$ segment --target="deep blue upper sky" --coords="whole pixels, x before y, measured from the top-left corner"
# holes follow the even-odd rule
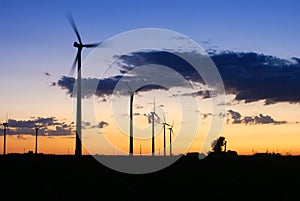
[[[82,1],[60,0],[46,0],[42,1],[34,0],[23,1],[19,0],[0,0],[1,38],[1,53],[17,48],[27,46],[27,50],[35,52],[38,47],[45,53],[59,49],[71,50],[70,46],[75,38],[65,17],[68,11],[72,12],[81,33],[84,41],[93,41],[104,40],[115,35],[132,29],[149,27],[170,29],[179,32],[192,38],[201,45],[203,41],[210,41],[210,46],[217,46],[221,50],[252,51],[288,58],[294,56],[300,56],[299,46],[300,42],[299,12],[300,2],[295,0],[269,1],[262,1],[258,0],[248,1],[243,0],[239,1],[178,1],[174,0],[154,1],[134,1],[96,0]],[[21,52],[13,52],[17,56]]]

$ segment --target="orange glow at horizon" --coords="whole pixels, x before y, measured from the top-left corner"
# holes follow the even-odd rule
[[[300,153],[300,137],[297,131],[299,124],[279,125],[231,125],[225,125],[222,135],[227,139],[227,150],[235,150],[241,155],[250,155],[257,152],[275,152],[275,153],[299,155]],[[38,153],[51,154],[74,154],[75,140],[74,136],[41,137],[38,138]],[[19,138],[17,135],[11,136],[7,135],[7,153],[22,153],[35,150],[35,136],[23,135]],[[110,142],[114,143],[115,148],[107,150],[103,146],[103,153],[90,153],[93,154],[117,155],[119,154],[123,155],[128,153],[128,149],[129,143],[128,136],[123,134],[112,131],[115,134],[107,135]],[[141,150],[142,155],[147,155],[151,154],[151,138],[143,140],[134,139],[134,155],[139,155]],[[201,145],[205,137],[205,133],[208,128],[207,124],[198,134],[188,150],[185,154],[188,152],[200,152]],[[156,149],[156,155],[163,155],[163,132],[162,131],[155,137]],[[166,136],[166,152],[169,156],[169,135],[167,131]],[[3,136],[0,137],[0,154],[3,150]],[[89,154],[88,150],[86,150],[83,142],[83,155]],[[173,146],[173,154],[181,154],[176,151],[176,146]],[[111,130],[107,128],[105,133],[109,133]]]

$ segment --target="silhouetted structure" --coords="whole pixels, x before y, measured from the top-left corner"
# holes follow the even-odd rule
[[[164,156],[166,156],[166,128],[164,127],[169,126],[170,126],[165,120],[165,115],[164,117],[164,122],[162,123],[163,125],[163,142],[164,152]]]
[[[155,129],[154,125],[155,121],[154,123],[155,119],[155,116],[157,116],[159,120],[159,116],[156,114],[155,109],[155,99],[154,101],[154,108],[152,113],[151,111],[152,126],[152,156],[154,156],[155,150],[155,134],[154,129]]]
[[[132,156],[133,154],[133,104],[134,92],[129,85],[128,85],[130,92],[129,90],[130,96],[130,112],[129,110],[130,116],[129,114],[130,118],[130,135],[129,139],[130,137],[129,142],[129,155]]]
[[[3,155],[6,155],[6,131],[8,126],[8,122],[6,121],[7,122],[3,123],[3,144],[4,142],[3,149]]]
[[[81,53],[83,48],[91,48],[96,47],[102,43],[88,44],[83,44],[78,30],[74,21],[70,13],[68,16],[67,16],[72,27],[77,37],[78,41],[79,42],[74,42],[73,46],[77,48],[78,50],[77,55],[72,66],[71,71],[73,73],[75,69],[76,63],[78,64],[77,73],[77,101],[76,120],[76,135],[75,154],[77,156],[81,156],[82,154],[82,146],[81,137],[82,133],[81,122],[82,124],[81,117]]]
[[[170,136],[169,135],[170,139],[169,137],[170,143],[169,141],[170,152],[170,156],[172,156],[172,135],[174,134],[173,129],[173,123],[172,126],[169,128],[168,128],[170,132],[169,134]]]
[[[129,153],[132,157],[133,153],[133,110],[132,112],[133,108],[133,101],[134,93],[131,93],[130,98],[130,144]]]
[[[39,125],[34,125],[36,133],[34,134],[36,134],[35,138],[36,136],[35,141],[35,154],[39,153],[38,152],[37,149],[38,151],[38,131],[40,127]]]

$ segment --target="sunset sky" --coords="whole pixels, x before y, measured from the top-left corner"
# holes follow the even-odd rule
[[[95,122],[91,122],[83,111],[83,140],[91,154],[128,154],[128,107],[129,95],[114,96],[112,91],[122,76],[128,75],[136,66],[150,64],[166,65],[186,78],[187,82],[193,85],[195,91],[189,91],[180,84],[174,83],[175,87],[169,90],[148,87],[134,96],[134,109],[135,137],[134,154],[148,154],[151,150],[151,125],[148,120],[148,114],[152,111],[154,98],[156,105],[156,111],[161,121],[156,123],[156,154],[162,154],[162,124],[164,116],[167,122],[174,125],[174,140],[173,153],[200,152],[202,146],[213,119],[223,115],[225,121],[220,134],[228,140],[227,149],[235,150],[240,154],[251,154],[257,152],[277,152],[283,154],[300,154],[300,104],[300,37],[299,15],[300,2],[296,0],[276,1],[176,1],[172,0],[160,1],[74,1],[0,0],[0,48],[1,56],[0,65],[1,87],[0,122],[4,123],[8,116],[9,129],[7,133],[7,153],[21,153],[34,150],[34,123],[45,125],[40,129],[39,152],[54,154],[74,154],[75,136],[75,102],[71,95],[75,79],[68,74],[76,55],[76,49],[73,44],[77,39],[66,17],[67,12],[71,12],[81,35],[82,40],[87,43],[109,41],[107,49],[100,50],[84,49],[82,54],[83,64],[82,72],[87,82],[93,78],[102,84],[94,97],[84,98],[83,104],[95,104]],[[207,97],[206,91],[201,91],[203,84],[198,78],[194,78],[188,66],[183,62],[161,52],[145,52],[138,50],[129,55],[113,55],[114,63],[109,63],[102,53],[117,46],[115,36],[134,29],[153,28],[170,30],[185,36],[201,46],[211,58],[223,81],[226,93],[226,101],[222,103],[225,110],[224,114],[213,112],[211,97]],[[108,69],[102,77],[90,74],[89,65],[93,64]],[[156,70],[156,77],[166,80],[171,78],[162,70]],[[199,129],[191,144],[187,141],[192,137],[190,133],[195,126]],[[147,43],[146,35],[133,41],[139,44]],[[3,130],[1,125],[0,138],[0,154],[3,149]],[[189,100],[195,100],[199,107],[194,107]],[[186,111],[188,118],[183,118],[182,110]],[[177,137],[182,127],[183,138]],[[137,77],[146,71],[132,74]],[[94,62],[101,59],[100,63]],[[169,129],[167,136],[169,140]]]

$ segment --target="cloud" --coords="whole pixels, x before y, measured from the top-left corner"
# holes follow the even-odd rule
[[[233,124],[238,124],[242,122],[241,118],[241,114],[232,110],[228,110],[229,114],[230,114],[232,119],[233,119],[233,123],[232,121]]]
[[[232,120],[232,124],[244,124],[248,125],[263,124],[284,124],[288,122],[286,121],[278,121],[274,120],[271,116],[267,115],[260,114],[255,116],[246,116],[242,117],[242,115],[238,112],[232,110],[228,110],[228,113]]]
[[[103,128],[109,125],[109,123],[104,121],[102,121],[98,123],[97,127],[99,128]]]
[[[145,108],[141,105],[136,105],[136,109],[142,109]]]
[[[99,128],[103,128],[109,125],[109,123],[104,121],[101,121],[96,124],[96,125],[89,122],[87,122],[83,121],[82,124],[82,129],[92,129]]]
[[[134,71],[134,74],[127,76],[126,74],[133,69],[142,65],[151,65],[149,64],[167,66],[175,70],[180,74],[184,76],[187,80],[196,81],[202,80],[195,69],[188,63],[179,56],[167,52],[155,51],[151,51],[149,52],[139,52],[127,55],[118,56],[119,61],[118,64],[120,74],[102,79],[92,78],[82,78],[82,97],[89,97],[93,95],[102,96],[111,95],[114,91],[117,84],[121,79],[133,86],[141,86],[140,83],[149,83],[138,89],[140,91],[149,91],[158,89],[165,90],[164,86],[173,87],[181,86],[187,83],[182,81],[178,82],[174,80],[174,75],[169,75],[169,72],[166,68],[164,73],[161,68],[160,71],[150,71],[147,73],[141,70]],[[72,77],[62,76],[56,83],[52,83],[51,86],[57,86],[66,91],[67,94],[73,97],[76,96],[76,90],[73,90],[76,79]],[[121,94],[128,94],[128,89],[126,85],[123,91],[117,91]],[[156,74],[164,74],[163,79]],[[161,85],[153,84],[150,83],[158,83]],[[185,70],[182,70],[183,66]]]
[[[38,135],[41,136],[62,136],[75,134],[72,131],[72,123],[68,124],[64,122],[60,122],[54,117],[39,117],[35,118],[31,117],[30,120],[21,120],[9,119],[8,121],[8,125],[9,129],[7,133],[9,135],[35,135],[36,131],[34,126],[37,124],[41,126],[38,131]]]
[[[249,52],[242,52],[224,51],[222,52],[211,52],[210,57],[215,64],[219,71],[225,87],[226,93],[235,95],[235,100],[240,101],[245,101],[246,103],[263,100],[266,105],[280,102],[299,103],[300,101],[300,69],[300,58],[292,58],[291,60],[281,59],[273,56]],[[116,85],[122,77],[127,79],[129,83],[137,82],[137,78],[144,79],[152,79],[153,75],[148,76],[141,73],[126,77],[126,73],[142,65],[155,64],[169,67],[176,71],[188,81],[192,83],[199,83],[204,84],[203,80],[196,70],[188,63],[177,55],[168,52],[160,51],[150,51],[146,52],[137,52],[126,55],[117,56],[120,75],[110,77],[99,80],[95,78],[85,78],[82,80],[83,86],[97,85],[96,92],[92,91],[87,88],[83,90],[85,97],[95,94],[98,96],[111,95]],[[67,91],[67,94],[73,95],[73,87],[75,80],[74,78],[63,76],[55,85]],[[210,97],[212,91],[205,90],[200,88],[198,92],[184,95],[200,96],[206,98]],[[172,75],[164,74],[164,80],[168,83],[172,84],[168,86],[182,86],[182,83],[171,82],[173,80]],[[151,85],[144,87],[142,91],[148,91],[156,89],[165,89],[157,85]],[[191,57],[195,55],[193,52],[187,52]]]
[[[199,91],[190,93],[185,93],[182,95],[186,96],[201,97],[204,99],[209,98],[211,97],[212,91],[204,90]]]
[[[91,97],[93,95],[97,95],[95,96],[102,97],[112,95],[114,92],[115,87],[120,80],[122,78],[130,83],[134,82],[134,78],[130,77],[123,76],[117,75],[119,76],[114,76],[107,78],[102,79],[90,78],[83,78],[82,81],[82,97],[85,98]],[[62,76],[55,85],[52,84],[52,86],[56,86],[56,85],[60,87],[65,90],[66,90],[66,93],[72,97],[76,97],[76,90],[73,91],[74,86],[75,82],[75,78],[72,77]],[[156,89],[164,89],[164,88],[157,85],[146,85],[139,89],[139,91],[148,91]],[[123,91],[117,91],[117,93],[121,95],[128,94],[128,89],[124,87]],[[103,100],[106,101],[105,97]]]
[[[291,60],[286,60],[275,57],[251,52],[249,53],[223,52],[211,57],[215,64],[217,66],[223,80],[226,90],[228,94],[236,94],[235,99],[239,101],[245,101],[246,103],[255,101],[264,100],[266,104],[273,104],[279,102],[299,103],[300,99],[300,91],[298,90],[300,86],[300,66],[299,59],[295,58]]]
[[[212,116],[212,113],[201,113],[201,114],[203,118],[204,119],[209,118],[207,117]]]

